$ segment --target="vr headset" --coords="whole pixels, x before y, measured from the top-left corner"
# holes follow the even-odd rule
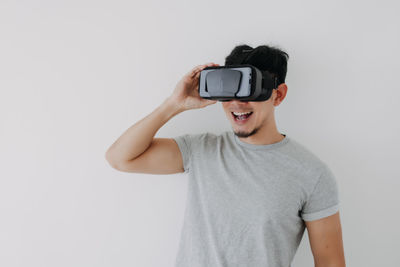
[[[272,90],[277,88],[278,84],[278,77],[266,71],[262,71],[252,65],[246,64],[240,64],[242,65],[213,66],[204,68],[200,73],[198,91],[201,98],[216,100],[224,102],[236,99],[242,101],[265,101],[269,99],[272,93]]]

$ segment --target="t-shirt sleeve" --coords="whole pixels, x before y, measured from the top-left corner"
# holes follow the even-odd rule
[[[301,212],[301,216],[304,221],[310,221],[319,219],[335,214],[339,209],[339,198],[338,185],[335,177],[329,167],[325,165],[323,171],[320,176],[311,194],[307,200],[304,204]]]
[[[184,173],[188,173],[189,172],[191,155],[191,135],[187,134],[183,134],[185,135],[182,135],[174,137],[173,138],[176,142],[177,143],[181,153],[183,161]]]

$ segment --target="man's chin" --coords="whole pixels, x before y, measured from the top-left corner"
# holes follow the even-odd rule
[[[241,130],[237,131],[233,130],[234,134],[239,137],[241,138],[245,138],[253,135],[258,131],[258,128],[256,128],[251,131],[239,131]]]

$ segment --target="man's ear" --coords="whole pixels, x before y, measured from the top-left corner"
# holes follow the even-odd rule
[[[275,98],[274,96],[273,102],[274,106],[278,106],[284,99],[286,96],[288,87],[287,86],[285,83],[281,83],[277,88],[278,89],[274,89],[275,93]]]

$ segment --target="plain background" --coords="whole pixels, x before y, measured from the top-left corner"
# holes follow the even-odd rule
[[[278,130],[297,140],[314,152],[331,167],[339,184],[341,204],[340,210],[347,266],[393,266],[397,265],[400,236],[399,195],[399,118],[399,31],[398,2],[392,1],[152,1],[2,1],[0,5],[0,163],[0,266],[137,266],[144,267],[173,266],[183,220],[187,179],[186,174],[158,175],[123,173],[111,168],[104,157],[107,148],[129,127],[153,111],[173,90],[179,79],[195,65],[213,62],[223,65],[225,58],[235,45],[248,44],[254,47],[264,44],[280,47],[289,54],[287,79],[288,95],[276,111]],[[157,132],[156,137],[171,137],[185,133],[220,132],[232,129],[219,102],[215,105],[182,113],[172,119]],[[314,266],[306,231],[293,263],[293,267]]]

